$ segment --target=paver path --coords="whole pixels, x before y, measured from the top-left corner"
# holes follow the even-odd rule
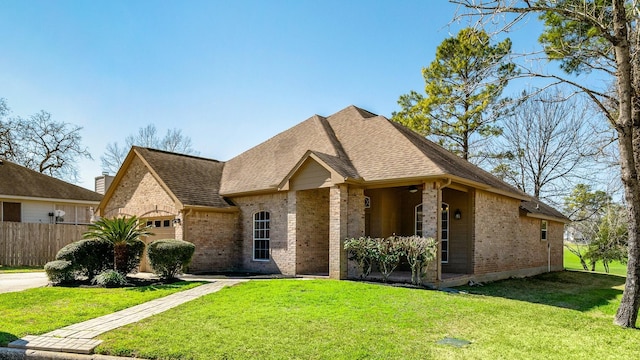
[[[119,311],[114,313],[65,327],[39,336],[29,335],[9,343],[9,348],[16,348],[36,350],[54,351],[85,354],[90,354],[103,341],[92,338],[116,328],[136,322],[207,294],[216,292],[226,286],[232,286],[248,279],[221,279],[195,288],[176,293]]]

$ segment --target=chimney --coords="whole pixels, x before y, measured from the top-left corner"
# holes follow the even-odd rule
[[[103,172],[102,175],[95,178],[95,192],[96,192],[103,195],[106,194],[106,193],[114,178],[114,176],[108,175],[108,172]]]

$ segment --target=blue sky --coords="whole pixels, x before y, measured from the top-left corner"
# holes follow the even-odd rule
[[[412,90],[423,90],[424,84],[420,71],[433,60],[436,48],[444,38],[454,35],[464,24],[449,25],[457,7],[443,0],[425,1],[143,1],[67,1],[3,0],[0,7],[0,97],[5,98],[14,115],[27,116],[42,110],[50,112],[54,119],[82,126],[83,141],[95,159],[79,163],[82,186],[93,189],[93,178],[101,173],[100,158],[108,143],[117,141],[122,145],[125,137],[150,123],[155,124],[162,135],[168,128],[179,128],[192,139],[194,148],[204,157],[226,160],[315,114],[327,116],[351,104],[388,117],[398,108],[396,102],[399,96]],[[540,32],[522,31],[512,37],[515,50],[532,49]]]

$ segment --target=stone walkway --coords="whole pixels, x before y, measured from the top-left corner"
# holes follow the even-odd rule
[[[136,322],[207,294],[216,292],[226,286],[230,286],[249,280],[243,279],[221,279],[189,290],[176,293],[107,315],[72,325],[38,336],[29,335],[8,344],[10,348],[38,350],[86,354],[90,354],[103,341],[94,338],[108,331]]]

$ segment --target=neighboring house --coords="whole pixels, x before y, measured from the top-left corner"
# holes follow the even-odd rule
[[[190,271],[244,271],[292,275],[305,274],[326,274],[340,279],[357,275],[343,247],[346,238],[364,236],[419,235],[437,238],[439,242],[438,257],[428,280],[435,283],[450,279],[479,281],[534,274],[563,268],[562,242],[565,217],[557,211],[404,127],[381,116],[352,106],[328,117],[314,116],[226,162],[138,147],[133,147],[99,206],[101,216],[137,215],[155,227],[156,237],[174,237],[195,243],[196,250]]]
[[[0,160],[0,222],[44,223],[49,224],[57,223],[72,224],[87,224],[91,221],[94,209],[96,209],[102,198],[100,194],[46,175],[5,160]]]

